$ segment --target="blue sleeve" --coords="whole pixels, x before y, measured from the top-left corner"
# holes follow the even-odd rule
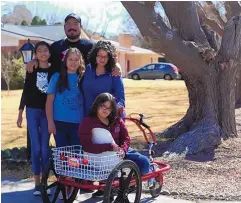
[[[59,77],[59,73],[55,73],[51,78],[49,84],[47,92],[47,94],[56,94],[57,90],[57,82]]]
[[[91,70],[91,64],[88,64],[85,69],[85,73],[88,74]]]
[[[116,99],[117,105],[117,106],[121,106],[125,107],[125,94],[123,81],[121,77],[116,77],[112,76],[113,78],[114,87],[113,88],[113,94]]]

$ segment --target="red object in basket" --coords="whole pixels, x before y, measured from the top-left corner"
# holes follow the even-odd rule
[[[60,159],[61,161],[65,161],[66,159],[65,155],[64,154],[60,154]]]
[[[82,161],[83,164],[86,165],[88,164],[88,159],[87,158],[83,158]]]

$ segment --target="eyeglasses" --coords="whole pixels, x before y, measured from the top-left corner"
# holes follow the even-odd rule
[[[111,108],[107,108],[104,104],[100,104],[100,108],[103,110],[109,110],[107,111],[111,112]]]
[[[109,59],[108,54],[107,56],[97,55],[97,58],[107,60]]]
[[[73,22],[75,23],[65,23],[65,26],[70,27],[71,26],[76,27],[80,24],[77,22]]]

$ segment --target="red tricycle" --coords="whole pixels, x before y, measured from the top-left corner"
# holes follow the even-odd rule
[[[134,122],[143,133],[145,140],[148,144],[149,157],[151,164],[150,172],[141,176],[138,168],[136,164],[129,160],[122,159],[120,154],[117,152],[106,152],[99,154],[93,154],[82,151],[81,146],[70,146],[54,148],[52,149],[53,153],[46,167],[41,180],[42,186],[42,198],[44,203],[55,203],[61,191],[62,193],[64,203],[72,203],[76,198],[79,189],[99,190],[104,191],[103,203],[127,203],[131,202],[135,203],[139,203],[140,201],[142,190],[142,182],[146,181],[151,195],[155,197],[160,194],[163,182],[163,172],[167,171],[170,169],[169,165],[154,160],[152,156],[154,152],[153,152],[152,148],[156,143],[156,138],[150,127],[143,121],[146,117],[142,114],[138,114],[139,118],[132,117],[132,114],[124,119],[126,120]],[[49,189],[53,194],[49,196]],[[153,139],[150,142],[149,138]]]

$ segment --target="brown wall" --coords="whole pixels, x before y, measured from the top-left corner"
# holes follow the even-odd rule
[[[118,60],[122,68],[122,74],[125,78],[126,77],[128,72],[131,70],[138,68],[139,68],[146,65],[150,63],[158,62],[158,59],[159,55],[157,54],[153,54],[145,53],[141,54],[135,53],[136,54],[131,53],[119,52],[118,56]],[[128,62],[129,64],[129,71],[128,68]]]
[[[19,40],[19,48],[23,46],[23,44],[27,43],[28,40]],[[35,45],[35,44],[39,42],[41,40],[30,40],[31,43]]]
[[[1,47],[1,52],[5,54],[9,53],[18,52],[19,50],[17,46],[10,46],[6,47]]]
[[[128,53],[127,55],[126,53],[126,61],[129,60],[130,62],[130,70],[132,70],[138,68],[139,68],[150,63],[158,62],[158,59],[159,55],[155,54],[132,54]]]
[[[23,44],[27,42],[27,40],[19,40],[19,46],[7,46],[1,47],[1,52],[4,54],[8,54],[9,52],[15,55],[16,54],[20,53],[19,49],[23,46]],[[39,42],[38,40],[31,40],[30,42],[35,45],[35,44]]]

